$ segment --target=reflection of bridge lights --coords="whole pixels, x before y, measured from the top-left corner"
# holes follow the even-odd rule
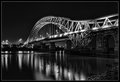
[[[46,75],[48,76],[50,73],[51,68],[50,65],[46,65]]]
[[[81,80],[86,80],[85,74],[84,76],[81,72],[80,79]]]
[[[27,63],[29,66],[30,55],[29,54],[25,55],[27,56]]]
[[[60,74],[62,77],[62,67],[60,67]]]
[[[22,55],[18,54],[18,62],[19,64],[18,63],[20,70],[22,67]]]
[[[65,56],[64,55],[65,54],[63,50],[63,59],[63,61]]]
[[[5,65],[7,69],[8,67],[8,55],[5,55]]]
[[[31,54],[31,67],[33,67],[33,60],[34,56],[35,55]]]
[[[58,67],[57,65],[54,65],[54,69],[55,77],[58,81],[59,76],[59,72]]]
[[[76,72],[75,74],[74,77],[75,75],[75,80],[79,80],[79,76]]]
[[[38,62],[39,68],[40,73],[43,69],[43,63],[42,59],[37,60],[40,62]]]
[[[37,57],[35,57],[34,64],[35,69],[37,69],[38,65],[38,61]]]
[[[66,68],[65,70],[64,68],[64,77],[67,78],[68,76],[68,74],[66,73],[68,73]]]
[[[4,67],[4,55],[1,55],[1,59],[2,67]]]
[[[71,70],[69,70],[68,74],[68,78],[69,80],[73,80],[73,74]]]

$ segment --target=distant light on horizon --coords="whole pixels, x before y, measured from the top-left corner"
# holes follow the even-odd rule
[[[8,39],[6,40],[2,40],[1,43],[4,44],[8,43],[9,44],[17,44],[18,42],[18,40],[16,41],[9,41]],[[22,40],[23,43],[23,40],[21,39],[19,39],[21,41]]]
[[[10,42],[7,40],[3,41],[5,40],[3,40],[1,44],[8,44]]]

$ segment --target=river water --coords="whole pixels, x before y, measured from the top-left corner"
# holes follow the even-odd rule
[[[63,50],[59,51],[49,52],[44,52],[26,51],[7,51],[1,52],[2,77],[2,80],[88,80],[93,76],[101,75],[102,74],[106,73],[107,70],[111,69],[114,64],[118,63],[118,59],[107,58],[91,57],[84,57],[74,54],[68,54]],[[116,80],[118,79],[114,79],[112,80]],[[108,78],[107,80],[109,80]]]

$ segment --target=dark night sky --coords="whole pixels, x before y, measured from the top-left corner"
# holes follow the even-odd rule
[[[76,20],[91,19],[97,18],[108,15],[113,14],[119,13],[118,12],[118,2],[2,2],[2,40],[4,40],[8,39],[11,43],[12,40],[13,42],[18,40],[19,38],[23,38],[23,40],[26,40],[29,35],[29,34],[33,27],[36,22],[43,17],[48,16],[56,16],[65,17]]]

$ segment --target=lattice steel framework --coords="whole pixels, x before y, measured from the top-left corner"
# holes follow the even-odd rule
[[[26,43],[31,42],[35,40],[39,30],[41,30],[42,27],[46,25],[52,23],[50,24],[54,24],[57,25],[59,29],[60,29],[65,33],[67,33],[69,38],[72,42],[74,45],[74,47],[79,46],[86,46],[92,39],[92,38],[94,35],[90,33],[93,31],[105,30],[115,28],[117,27],[118,29],[118,14],[113,14],[115,15],[111,15],[99,18],[92,20],[81,20],[83,21],[72,20],[68,18],[60,17],[50,16],[44,17],[37,22],[34,26],[30,34],[30,35],[27,40]]]

